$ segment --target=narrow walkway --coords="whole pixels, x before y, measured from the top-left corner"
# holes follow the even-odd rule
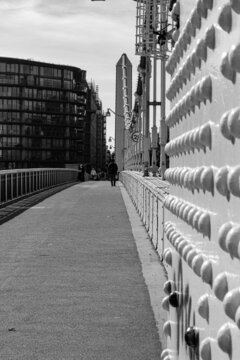
[[[142,269],[128,216],[121,193],[121,186],[111,187],[108,182],[87,182],[78,184],[48,198],[6,223],[0,225],[0,359],[11,360],[160,360],[161,346],[146,284],[142,273]]]

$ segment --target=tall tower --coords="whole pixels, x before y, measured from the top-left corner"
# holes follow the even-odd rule
[[[116,162],[120,171],[124,170],[124,157],[126,148],[126,144],[128,132],[125,128],[125,120],[124,113],[125,115],[124,106],[124,96],[126,96],[126,88],[124,92],[123,81],[123,75],[125,72],[126,76],[125,82],[127,83],[128,104],[130,109],[132,109],[132,65],[127,56],[124,53],[119,60],[116,65],[116,87],[115,110],[115,156]],[[123,62],[125,65],[125,69],[123,69]]]

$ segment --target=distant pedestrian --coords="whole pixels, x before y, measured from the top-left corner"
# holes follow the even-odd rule
[[[84,172],[84,168],[82,164],[80,164],[78,168],[79,174],[78,172],[79,176],[78,177],[79,181],[84,181],[85,180],[84,176],[85,170]]]
[[[108,167],[108,174],[110,178],[111,184],[111,186],[116,186],[116,179],[118,171],[118,167],[116,163],[115,164],[115,159],[113,158],[109,164]]]
[[[92,168],[91,173],[91,179],[93,180],[97,180],[97,173],[95,169],[96,168]]]

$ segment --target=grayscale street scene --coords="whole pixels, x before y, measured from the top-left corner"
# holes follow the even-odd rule
[[[239,97],[240,91],[240,0],[0,0],[1,17],[0,90],[0,350],[1,360],[240,360],[240,222],[238,214],[240,193],[240,165],[239,161],[240,117]]]

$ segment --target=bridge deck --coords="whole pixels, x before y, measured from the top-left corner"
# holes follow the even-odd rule
[[[160,358],[161,346],[146,284],[142,272],[141,266],[128,215],[122,196],[122,186],[110,187],[109,182],[87,182],[75,185],[41,202],[0,226],[0,329],[1,335],[0,358],[8,360],[68,360],[72,359],[101,360],[152,360]]]

